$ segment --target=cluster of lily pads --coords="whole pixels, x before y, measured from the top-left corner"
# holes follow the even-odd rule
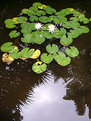
[[[88,33],[89,32],[89,28],[84,24],[88,24],[91,20],[91,17],[90,19],[86,18],[84,14],[79,11],[72,8],[69,8],[63,9],[58,12],[53,8],[49,6],[41,4],[42,3],[36,2],[28,9],[22,9],[22,15],[19,17],[15,17],[11,19],[7,19],[5,20],[5,24],[7,28],[11,29],[15,28],[15,30],[11,31],[9,34],[10,38],[20,38],[19,41],[21,41],[23,43],[34,44],[38,44],[38,45],[42,44],[46,41],[50,40],[52,38],[57,38],[57,41],[60,40],[60,44],[63,46],[65,46],[65,50],[64,52],[60,51],[59,47],[55,44],[48,44],[46,47],[46,51],[47,52],[43,53],[38,49],[31,48],[31,49],[27,47],[21,49],[12,42],[7,42],[2,45],[1,46],[1,51],[5,53],[2,56],[3,63],[4,62],[9,63],[15,60],[16,59],[37,59],[37,57],[39,61],[35,62],[32,66],[32,70],[38,74],[44,72],[47,68],[47,64],[53,61],[53,58],[59,65],[64,66],[70,64],[71,60],[71,58],[75,57],[79,55],[79,52],[77,48],[73,46],[68,46],[71,44],[72,44],[74,38],[76,38],[82,34],[84,33]]]

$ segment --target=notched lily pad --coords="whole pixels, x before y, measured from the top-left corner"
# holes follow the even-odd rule
[[[41,61],[47,63],[53,62],[52,61],[53,59],[53,55],[45,53],[44,52],[41,56]]]
[[[15,49],[17,50],[13,50],[10,54],[10,56],[14,59],[18,59],[22,56],[21,55],[19,51],[19,49]]]
[[[21,23],[23,23],[27,21],[28,19],[26,17],[22,16],[17,19],[17,21]]]
[[[43,62],[39,61],[37,62],[32,65],[32,69],[35,73],[39,74],[44,72],[45,70],[46,72],[47,66],[48,65],[41,63]]]
[[[66,55],[62,52],[58,52],[58,54],[54,54],[54,59],[58,64],[62,66],[66,66],[66,65],[70,64],[71,60],[71,58],[70,57],[66,57]]]
[[[20,34],[20,32],[18,32],[15,30],[14,30],[10,32],[9,35],[11,38],[15,38],[19,36]]]
[[[4,23],[5,23],[7,29],[8,28],[15,28],[17,23],[18,22],[16,22],[12,19],[6,19]]]
[[[23,8],[21,12],[24,14],[28,14],[27,13],[29,9],[25,8],[24,10]]]
[[[70,48],[66,48],[65,51],[67,55],[71,57],[75,57],[79,55],[79,52],[77,48],[73,46],[70,46]]]
[[[34,52],[34,49],[30,49],[29,51],[29,48],[25,48],[20,52],[21,56],[21,57],[26,58],[28,58],[32,56]]]
[[[39,49],[37,49],[30,58],[35,59],[36,59],[40,56],[41,52]]]
[[[50,45],[50,44],[46,46],[46,50],[48,53],[53,54],[57,52],[58,52],[58,46],[54,44]]]
[[[1,51],[4,52],[9,52],[11,51],[16,47],[11,45],[14,43],[10,42],[7,42],[2,45],[1,46]]]
[[[38,21],[38,17],[36,16],[32,16],[28,19],[33,22],[35,21]]]
[[[60,42],[63,46],[67,46],[70,45],[73,41],[72,37],[70,36],[66,37],[66,35],[63,35],[61,39],[60,38]]]

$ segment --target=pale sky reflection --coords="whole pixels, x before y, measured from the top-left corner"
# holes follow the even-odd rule
[[[79,117],[75,111],[75,109],[73,101],[69,101],[63,100],[64,95],[65,97],[66,91],[65,84],[63,84],[64,82],[64,80],[60,78],[57,83],[54,83],[54,79],[52,78],[51,80],[47,81],[48,82],[44,84],[40,84],[40,85],[35,87],[34,89],[33,98],[32,97],[33,102],[26,106],[22,107],[22,111],[21,115],[23,115],[23,121],[74,121],[72,120],[77,121],[89,121],[87,114],[88,114],[86,111],[86,115],[81,117],[80,115]]]

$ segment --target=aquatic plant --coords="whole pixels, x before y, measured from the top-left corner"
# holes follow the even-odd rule
[[[63,66],[70,64],[71,60],[71,58],[77,57],[79,54],[79,50],[75,47],[71,45],[74,41],[74,38],[76,38],[80,36],[80,35],[84,33],[84,34],[89,32],[89,28],[85,25],[87,24],[91,21],[91,17],[90,19],[86,18],[84,14],[78,10],[72,9],[74,8],[69,8],[63,9],[58,12],[53,8],[52,7],[47,5],[43,5],[42,3],[36,2],[29,8],[25,8],[21,10],[22,14],[18,17],[17,17],[6,19],[4,23],[5,23],[6,28],[12,29],[15,28],[14,30],[9,33],[10,38],[14,40],[14,42],[7,42],[2,45],[1,46],[1,51],[5,53],[2,56],[2,61],[7,63],[8,64],[15,60],[16,59],[24,59],[22,60],[29,59],[36,59],[37,63],[36,61],[32,66],[32,70],[36,73],[39,74],[47,70],[47,65],[48,64],[54,60],[60,65]],[[44,44],[45,46],[45,42],[51,41],[52,38],[55,38],[55,41],[59,41],[59,45],[53,44],[48,44],[45,49],[45,50],[44,54],[41,49],[40,51],[38,48],[40,45],[40,44]],[[29,47],[21,48],[19,45],[19,43],[21,43],[29,45]],[[30,44],[36,44],[38,45],[36,51],[35,48],[30,48]],[[59,47],[60,43],[62,45],[60,46],[65,46],[65,49],[63,53]],[[17,42],[18,40],[18,44]],[[17,43],[17,47],[16,45]]]

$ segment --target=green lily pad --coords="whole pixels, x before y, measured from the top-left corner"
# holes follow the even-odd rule
[[[26,58],[28,58],[32,56],[34,52],[34,49],[30,49],[29,51],[29,48],[26,48],[22,49],[21,53],[21,57]]]
[[[72,37],[70,36],[66,37],[66,35],[63,35],[61,39],[60,38],[60,42],[63,46],[67,46],[70,45],[73,41]]]
[[[70,64],[71,60],[71,58],[70,57],[66,57],[66,55],[62,52],[58,52],[58,54],[54,54],[54,59],[58,64],[62,66],[66,66],[66,65]]]
[[[70,46],[70,49],[68,48],[65,49],[66,54],[71,57],[75,57],[79,55],[79,52],[77,48],[73,46]]]
[[[47,63],[48,63],[52,62],[53,58],[53,55],[49,54],[48,56],[47,53],[43,53],[41,56],[41,61]]]
[[[42,44],[45,40],[45,38],[40,31],[36,31],[35,33],[34,31],[33,42],[37,44]]]
[[[17,21],[21,23],[23,23],[27,21],[28,19],[25,17],[22,16],[18,18]]]
[[[45,10],[47,14],[51,14],[56,13],[56,10],[53,8],[49,6],[45,7],[44,10]]]
[[[89,28],[88,28],[84,26],[80,26],[79,28],[81,29],[83,33],[88,33],[89,32]]]
[[[29,33],[25,34],[23,38],[21,38],[21,41],[24,43],[33,43],[34,42],[33,38],[34,40],[34,33],[32,32],[33,33]]]
[[[35,7],[42,6],[42,3],[38,2],[34,2],[36,3],[33,3],[34,8]]]
[[[37,62],[32,65],[32,69],[35,73],[39,74],[44,72],[45,70],[46,72],[47,66],[48,65],[41,63],[43,62],[39,61]]]
[[[35,21],[38,21],[38,17],[36,16],[32,16],[28,19],[33,22]]]
[[[10,32],[9,35],[11,38],[15,38],[19,36],[20,34],[20,32],[18,32],[15,30],[14,30]]]
[[[5,22],[4,22],[7,28],[15,28],[16,26],[17,25],[14,25],[18,23],[12,20],[14,19],[6,19]]]
[[[59,29],[55,29],[54,33],[53,34],[55,38],[60,38],[61,36],[61,31],[60,33]]]
[[[47,23],[49,21],[47,16],[41,16],[40,18],[39,16],[39,21],[43,23]]]
[[[20,11],[24,14],[28,14],[27,13],[29,9],[25,9],[27,8],[21,10],[23,11]]]
[[[48,31],[43,31],[41,32],[44,37],[48,39],[52,38],[53,36],[53,34]]]
[[[67,33],[67,35],[72,37],[73,38],[77,38],[80,34],[78,31],[74,30],[69,30],[71,31]]]
[[[19,59],[21,57],[21,53],[20,55],[19,49],[17,49],[15,50],[10,53],[10,56],[14,59]]]
[[[58,52],[58,46],[54,44],[50,45],[50,44],[46,46],[46,50],[48,53],[53,54],[57,52]]]
[[[46,12],[42,10],[38,10],[40,11],[36,12],[36,15],[39,16],[46,15]]]
[[[1,51],[4,52],[9,52],[11,51],[16,47],[11,45],[14,43],[10,42],[7,42],[2,45],[1,46]]]

